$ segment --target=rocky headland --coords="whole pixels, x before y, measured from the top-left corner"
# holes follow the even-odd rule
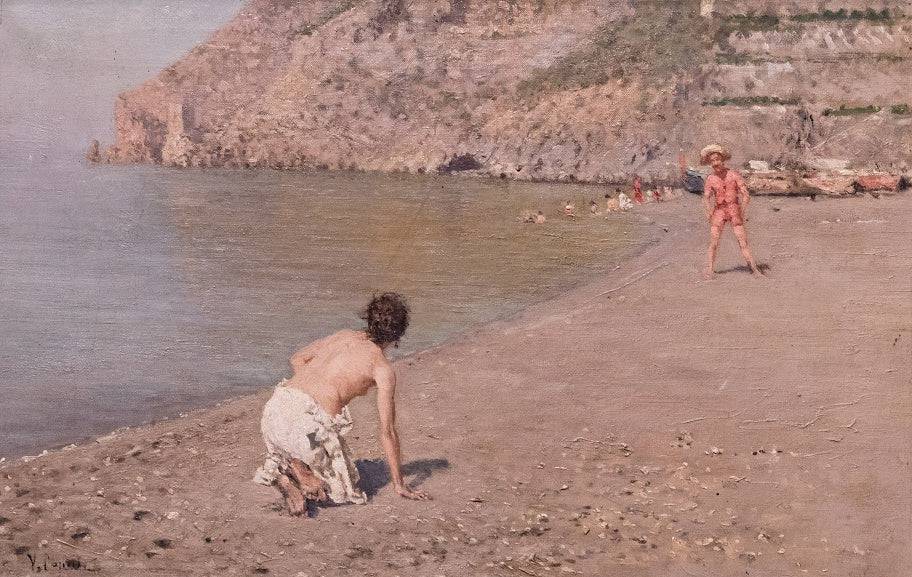
[[[912,73],[912,25],[908,2],[731,1],[509,0],[325,0],[303,3],[286,0],[251,0],[230,23],[154,78],[120,96],[115,105],[116,139],[113,147],[90,155],[101,161],[191,166],[348,169],[393,172],[469,171],[498,177],[535,180],[621,181],[635,172],[652,181],[677,175],[680,150],[692,164],[698,147],[710,140],[733,146],[737,165],[752,158],[785,168],[845,168],[903,174],[912,160],[912,110],[908,79]]]

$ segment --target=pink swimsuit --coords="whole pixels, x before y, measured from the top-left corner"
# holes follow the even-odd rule
[[[727,221],[731,221],[733,226],[743,225],[743,221],[739,199],[739,190],[741,186],[745,186],[744,181],[740,174],[733,170],[728,169],[723,179],[714,173],[708,176],[705,183],[705,193],[715,196],[716,206],[712,214],[711,221],[713,226],[722,226]]]

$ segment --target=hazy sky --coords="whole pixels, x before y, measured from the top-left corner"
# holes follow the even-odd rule
[[[113,108],[116,95],[152,76],[201,41],[238,11],[244,0],[0,0],[0,163],[5,166],[37,161],[55,164],[79,159],[93,137],[107,144],[113,142]]]

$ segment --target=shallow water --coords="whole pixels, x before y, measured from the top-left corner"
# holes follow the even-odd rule
[[[151,167],[71,167],[6,170],[0,188],[0,321],[4,337],[0,344],[0,389],[4,400],[0,414],[0,455],[15,455],[94,436],[116,427],[141,423],[271,384],[286,374],[288,356],[298,346],[337,328],[361,326],[357,313],[375,291],[396,290],[409,297],[414,320],[397,355],[423,349],[468,328],[507,314],[611,268],[638,248],[626,220],[585,217],[572,221],[559,217],[563,198],[572,198],[579,206],[602,191],[593,187],[560,186],[446,177],[403,177],[340,173],[303,174],[266,171],[182,171]],[[540,226],[519,223],[520,211],[542,207],[551,220]]]

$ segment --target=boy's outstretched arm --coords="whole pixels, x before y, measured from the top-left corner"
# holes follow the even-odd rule
[[[391,478],[396,492],[402,497],[415,500],[424,500],[429,498],[426,494],[420,491],[413,491],[404,484],[401,472],[401,462],[400,445],[395,418],[395,397],[396,377],[395,372],[391,365],[383,359],[377,366],[374,372],[374,378],[377,385],[377,401],[380,425],[380,436],[382,445],[387,457]]]

